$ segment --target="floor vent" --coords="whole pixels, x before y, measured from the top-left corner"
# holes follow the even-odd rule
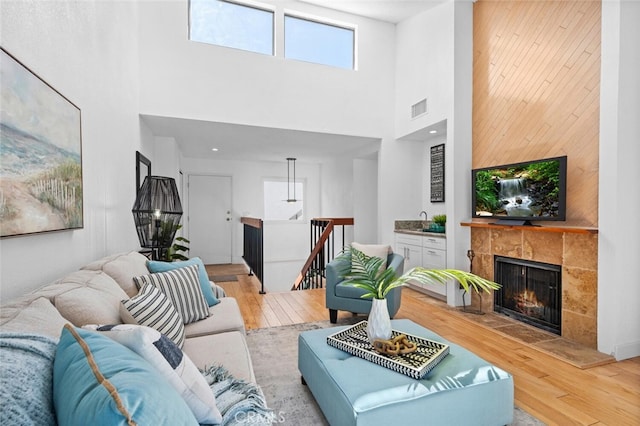
[[[427,100],[426,98],[422,100],[411,106],[411,118],[415,118],[427,112]]]

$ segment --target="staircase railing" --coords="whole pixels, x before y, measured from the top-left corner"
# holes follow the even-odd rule
[[[263,240],[263,219],[247,217],[241,217],[241,222],[243,225],[243,258],[250,269],[249,275],[255,275],[261,284],[260,294],[265,294],[263,276],[264,265]]]
[[[338,253],[345,245],[345,226],[354,225],[354,218],[315,218],[310,221],[311,252],[295,282],[292,287],[292,290],[302,290],[318,288],[322,288],[326,274],[326,264],[332,260],[336,254],[334,230],[336,226],[342,226],[342,243],[338,249]]]

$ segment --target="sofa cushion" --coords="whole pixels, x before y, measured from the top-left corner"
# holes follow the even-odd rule
[[[137,295],[138,289],[133,281],[133,277],[146,274],[149,272],[146,265],[147,258],[138,252],[133,251],[128,253],[121,253],[106,257],[88,264],[81,268],[83,270],[100,270],[112,277],[127,294],[130,297]]]
[[[184,401],[171,385],[152,367],[137,354],[120,344],[100,334],[66,325],[62,332],[54,360],[53,377],[54,403],[58,424],[157,425],[161,424],[184,425],[198,425],[197,421]]]
[[[186,338],[183,350],[200,370],[208,370],[209,367],[221,365],[225,367],[235,378],[250,382],[255,383],[255,378],[250,355],[244,335],[237,331],[220,333],[204,336]]]
[[[120,310],[122,320],[126,323],[144,325],[155,329],[165,335],[181,348],[183,347],[185,336],[184,329],[184,325],[179,314],[166,296],[158,289],[150,284],[145,284],[137,295],[130,299],[121,301],[122,307]]]
[[[193,337],[230,331],[238,331],[245,335],[244,320],[238,305],[236,299],[231,297],[226,297],[221,299],[219,304],[209,308],[210,316],[206,319],[185,325],[185,333],[186,337]]]
[[[53,297],[52,301],[62,316],[77,326],[81,326],[85,324],[98,323],[104,324],[121,323],[119,309],[120,301],[129,297],[110,276],[101,271],[80,270],[72,273],[49,285],[50,289],[59,286],[65,288]]]
[[[364,294],[369,293],[364,290],[349,284],[345,284],[345,282],[339,282],[335,287],[335,295],[339,297],[345,298],[356,299],[361,299]]]
[[[0,333],[0,423],[7,425],[56,425],[56,420],[53,403],[53,366],[57,343],[54,339],[42,335],[27,333]]]
[[[62,327],[69,321],[60,315],[59,311],[53,306],[49,299],[42,297],[37,297],[33,299],[30,297],[23,297],[14,301],[7,305],[3,305],[0,309],[0,331],[6,332],[35,333],[42,334],[58,340]]]
[[[190,359],[168,338],[152,328],[129,324],[99,326],[91,325],[84,327],[101,333],[132,350],[143,358],[159,371],[162,376],[175,388],[185,401],[200,424],[219,424],[222,420],[222,416],[216,405],[215,397],[204,377]]]
[[[150,284],[161,290],[168,298],[181,316],[185,324],[203,319],[209,316],[208,306],[201,289],[198,278],[198,265],[193,265],[164,272],[151,274],[135,277],[133,279],[137,286],[141,288],[145,284]]]
[[[213,306],[219,302],[218,298],[215,296],[203,262],[198,256],[185,261],[168,262],[158,261],[147,261],[147,267],[151,273],[165,272],[187,266],[196,265],[198,266],[198,277],[202,292],[209,306]]]

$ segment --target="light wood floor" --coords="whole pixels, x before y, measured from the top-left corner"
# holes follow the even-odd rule
[[[403,291],[402,306],[396,317],[409,319],[468,349],[484,359],[509,372],[514,376],[516,405],[550,425],[640,425],[640,357],[584,370],[579,369],[515,340],[496,333],[487,328],[454,315],[440,302],[408,288]],[[221,283],[228,295],[237,298],[247,329],[262,328],[298,323],[328,320],[328,311],[325,307],[324,289],[259,295],[259,282],[253,277],[247,276],[243,265],[217,265],[206,269],[217,275],[239,274],[237,282]],[[346,312],[339,312],[339,317],[353,315]]]

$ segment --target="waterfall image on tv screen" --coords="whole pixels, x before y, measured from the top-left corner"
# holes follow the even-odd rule
[[[564,220],[565,210],[565,187],[564,180],[566,165],[566,157],[554,158],[509,165],[473,170],[474,210],[474,217],[496,217],[517,219],[521,218],[547,220]]]

